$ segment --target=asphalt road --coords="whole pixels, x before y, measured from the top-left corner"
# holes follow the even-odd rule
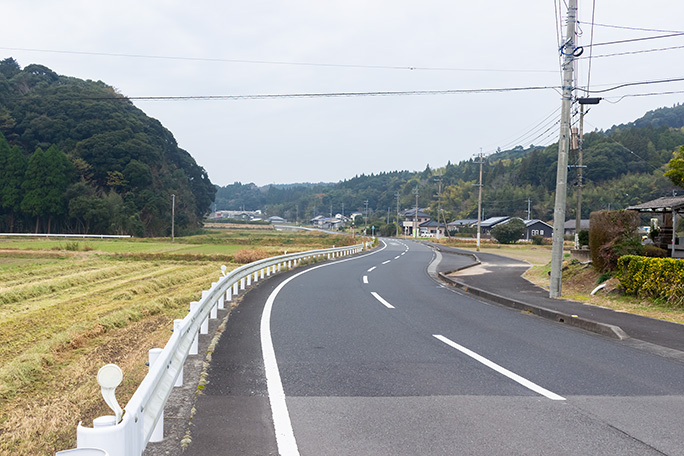
[[[684,410],[684,364],[643,351],[614,340],[495,305],[479,302],[433,280],[426,271],[435,254],[428,247],[408,241],[388,240],[372,253],[296,270],[267,281],[249,293],[233,314],[214,354],[205,391],[198,399],[192,426],[192,442],[187,455],[299,454],[304,455],[473,455],[509,454],[572,455],[617,454],[621,455],[684,454],[684,434],[680,431]]]

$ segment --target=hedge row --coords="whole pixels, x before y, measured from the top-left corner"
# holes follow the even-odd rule
[[[676,306],[684,306],[684,260],[667,258],[651,258],[639,256],[626,255],[619,258],[616,276],[619,280],[622,287],[627,293],[639,296],[661,298]]]

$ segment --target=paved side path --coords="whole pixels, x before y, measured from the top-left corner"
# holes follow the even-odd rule
[[[465,285],[470,292],[485,291],[505,299],[496,301],[507,306],[506,301],[524,303],[530,306],[584,319],[606,325],[612,325],[621,328],[629,338],[679,351],[684,352],[684,325],[635,315],[564,299],[553,299],[548,296],[548,291],[533,284],[521,276],[530,267],[528,263],[494,254],[470,251],[431,244],[435,248],[441,253],[444,258],[438,269],[443,277],[455,283]],[[661,354],[679,358],[678,354],[664,350]],[[464,262],[469,263],[470,267],[464,267]],[[459,268],[450,268],[455,264]],[[479,295],[487,299],[486,294]],[[455,269],[461,270],[450,274]],[[684,359],[683,352],[680,359]],[[460,257],[455,259],[449,257]]]

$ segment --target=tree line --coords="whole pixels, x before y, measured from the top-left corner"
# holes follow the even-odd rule
[[[205,170],[184,150],[179,148],[172,134],[156,120],[148,117],[127,99],[101,81],[89,81],[58,75],[45,66],[33,64],[22,69],[14,59],[0,60],[0,231],[68,233],[127,234],[138,236],[167,236],[171,228],[172,195],[176,195],[175,220],[177,233],[193,232],[201,228],[203,217],[208,213],[216,191]]]

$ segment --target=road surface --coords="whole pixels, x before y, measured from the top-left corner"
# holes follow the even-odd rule
[[[263,455],[267,454],[336,455],[584,455],[607,454],[632,455],[684,455],[684,433],[680,432],[684,409],[684,363],[635,349],[621,342],[499,306],[480,302],[432,279],[426,272],[435,255],[429,247],[406,240],[383,240],[380,248],[365,254],[288,272],[268,281],[251,291],[230,317],[227,328],[213,356],[208,383],[198,401],[192,423],[192,440],[187,455]]]

